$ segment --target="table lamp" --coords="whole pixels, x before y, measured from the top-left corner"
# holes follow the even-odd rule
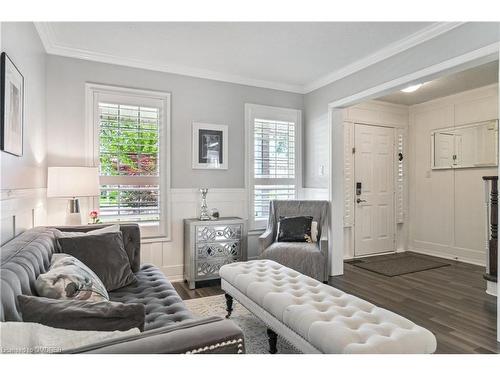
[[[94,167],[48,167],[47,197],[69,198],[67,215],[66,220],[66,224],[71,225],[78,225],[82,224],[82,220],[80,212],[79,202],[77,197],[91,197],[99,195],[99,183],[98,168]]]

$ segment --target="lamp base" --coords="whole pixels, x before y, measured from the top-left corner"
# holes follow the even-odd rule
[[[80,210],[79,201],[77,198],[73,198],[68,200],[68,206],[66,220],[66,224],[69,225],[80,225],[82,224],[82,220]]]

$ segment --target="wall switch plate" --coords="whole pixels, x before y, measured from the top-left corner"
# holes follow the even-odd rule
[[[325,167],[324,165],[320,165],[319,170],[319,176],[324,176],[325,174]]]

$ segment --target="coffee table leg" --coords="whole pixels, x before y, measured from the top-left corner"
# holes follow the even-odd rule
[[[226,293],[225,295],[226,303],[226,309],[227,313],[226,318],[230,318],[230,316],[233,310],[233,297]]]
[[[272,354],[276,354],[277,352],[277,335],[275,332],[268,328],[267,331],[269,346],[269,352]]]

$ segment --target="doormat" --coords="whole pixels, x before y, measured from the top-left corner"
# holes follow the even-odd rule
[[[432,259],[411,254],[398,254],[390,258],[378,259],[374,258],[356,259],[347,263],[360,268],[364,269],[386,276],[391,277],[428,270],[447,266],[451,265],[448,263]]]

